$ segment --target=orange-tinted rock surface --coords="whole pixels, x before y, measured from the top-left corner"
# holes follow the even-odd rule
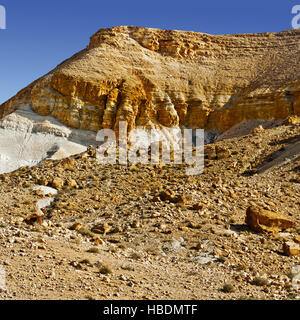
[[[257,206],[252,206],[247,209],[246,216],[246,223],[252,230],[260,232],[263,231],[273,232],[277,232],[280,230],[285,230],[295,226],[295,223],[284,215],[280,213],[269,211]]]
[[[51,115],[71,127],[96,131],[102,128],[117,129],[119,121],[127,121],[129,130],[137,126],[150,127],[177,127],[204,128],[215,131],[225,131],[236,124],[248,119],[283,119],[291,115],[300,115],[299,45],[300,41],[300,30],[292,30],[279,33],[273,33],[217,36],[194,32],[174,31],[133,27],[116,27],[109,29],[102,29],[92,36],[88,47],[65,61],[47,75],[39,79],[0,107],[0,118],[14,111],[23,103],[31,103],[34,110],[41,115]]]

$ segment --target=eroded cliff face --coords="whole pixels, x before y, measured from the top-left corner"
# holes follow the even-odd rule
[[[36,81],[0,107],[0,117],[15,111],[21,103],[31,103],[34,110],[41,115],[51,115],[70,127],[96,131],[102,128],[109,128],[117,130],[119,121],[127,121],[129,131],[135,127],[140,126],[147,128],[174,127],[204,128],[215,131],[223,132],[236,124],[248,119],[282,119],[291,114],[300,114],[300,74],[299,70],[300,52],[300,29],[276,33],[216,36],[193,32],[173,31],[132,27],[118,27],[110,29],[102,29],[92,36],[88,47],[64,62],[48,74]]]

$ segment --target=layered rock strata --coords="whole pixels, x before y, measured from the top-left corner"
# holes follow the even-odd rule
[[[214,131],[223,132],[235,125],[246,120],[257,120],[282,119],[292,114],[300,115],[300,71],[299,67],[300,55],[300,30],[293,30],[276,33],[230,35],[219,36],[193,32],[162,30],[134,27],[117,27],[109,29],[102,29],[92,36],[87,47],[23,90],[0,107],[0,118],[18,109],[23,103],[30,103],[34,111],[41,115],[51,115],[70,127],[95,131],[104,128],[117,129],[120,121],[127,121],[129,131],[136,127],[152,128],[171,127],[203,128]]]

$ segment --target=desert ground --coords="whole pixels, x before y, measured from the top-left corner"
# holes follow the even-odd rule
[[[89,147],[84,151],[59,160],[49,158],[32,166],[24,166],[14,171],[0,175],[1,186],[0,203],[0,242],[1,266],[6,276],[6,287],[0,291],[0,299],[8,300],[15,299],[93,299],[97,300],[130,299],[189,299],[193,300],[222,299],[252,299],[283,300],[300,298],[300,284],[296,281],[300,273],[300,165],[299,150],[300,124],[295,116],[284,121],[250,122],[235,127],[219,137],[216,142],[205,146],[205,168],[202,174],[195,176],[186,176],[185,165],[166,165],[162,163],[155,165],[104,165],[97,162],[97,147]],[[273,221],[262,221],[258,229],[245,219],[250,206],[273,213]],[[46,202],[46,207],[38,205]]]

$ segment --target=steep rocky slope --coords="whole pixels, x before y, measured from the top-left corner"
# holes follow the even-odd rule
[[[112,128],[117,130],[119,121],[127,120],[129,130],[137,126],[152,127],[173,127],[184,126],[194,128],[204,128],[215,131],[223,132],[240,122],[251,119],[283,119],[292,114],[300,114],[300,83],[299,79],[300,43],[300,30],[293,30],[276,33],[216,36],[201,33],[129,27],[117,27],[109,29],[102,29],[92,36],[87,48],[65,61],[47,75],[36,81],[0,107],[0,116],[2,117],[14,111],[22,104],[31,104],[33,109],[41,115],[51,115],[70,127],[96,131],[102,128]]]

